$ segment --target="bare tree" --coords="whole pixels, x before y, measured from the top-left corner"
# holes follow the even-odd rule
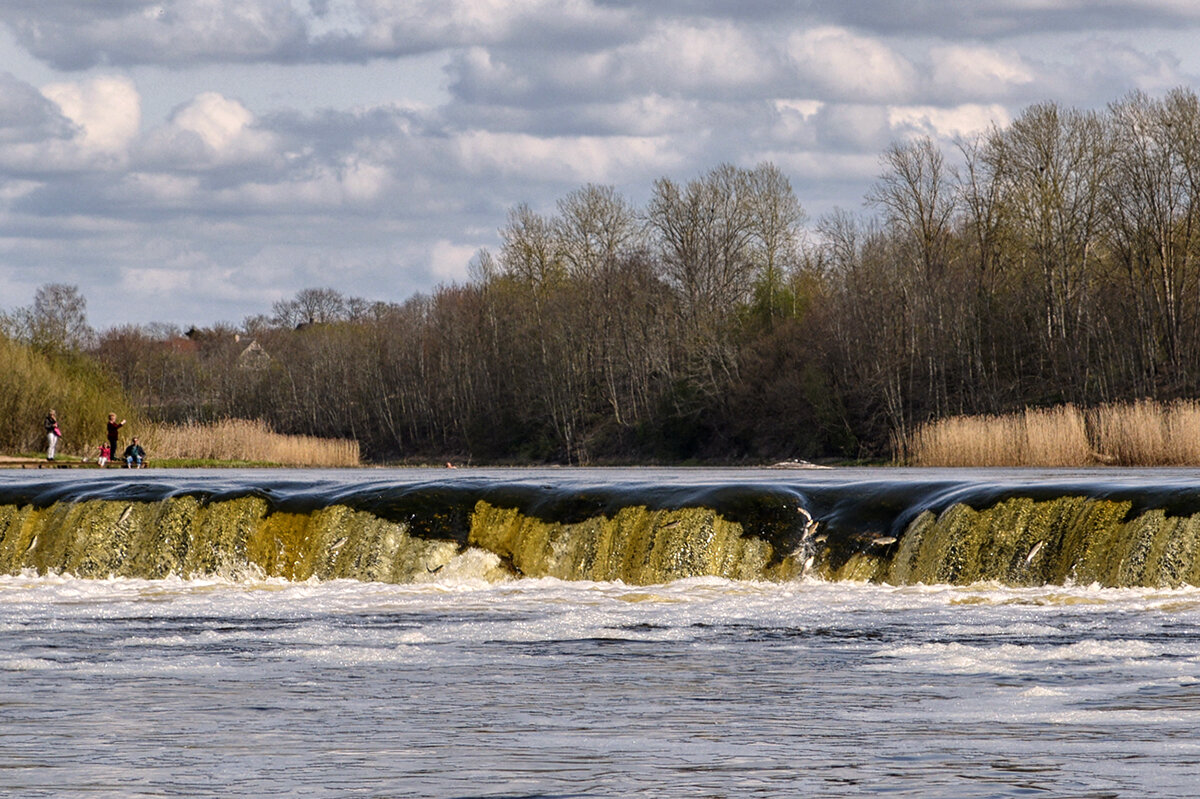
[[[595,278],[619,259],[641,248],[645,239],[643,227],[634,208],[611,187],[590,184],[572,192],[558,202],[559,217],[553,222],[560,249],[560,253],[569,275],[579,278]]]
[[[560,280],[566,274],[561,241],[554,222],[535,212],[528,205],[521,203],[509,213],[508,224],[500,231],[502,240],[500,262],[505,275],[538,286],[547,286]]]
[[[1037,288],[1041,306],[1041,327],[1053,384],[1062,388],[1061,399],[1083,400],[1088,377],[1088,324],[1090,272],[1099,256],[1098,246],[1102,217],[1103,188],[1110,163],[1110,144],[1100,119],[1095,113],[1063,108],[1051,102],[1028,107],[1007,129],[997,132],[990,142],[991,159],[1004,186],[1006,206],[1010,207],[1016,242],[1024,251],[1020,256],[1033,267],[1032,282]]]
[[[273,321],[280,326],[293,328],[306,325],[343,321],[348,315],[348,300],[339,292],[331,288],[308,288],[299,291],[293,299],[280,301],[272,304]]]
[[[950,371],[963,353],[961,305],[957,302],[955,276],[951,271],[953,237],[950,223],[956,209],[956,195],[941,152],[928,137],[891,145],[881,158],[885,169],[867,197],[867,202],[882,209],[898,256],[897,283],[912,326],[903,333],[907,341],[909,397],[926,401],[927,413],[940,417],[951,409]]]
[[[649,207],[649,221],[657,235],[666,278],[679,289],[689,309],[699,316],[712,315],[720,316],[750,295],[754,262],[752,255],[753,218],[747,172],[726,163],[682,187],[665,178],[656,181],[654,194]]]
[[[1200,102],[1191,90],[1174,90],[1162,100],[1154,100],[1143,93],[1135,93],[1109,107],[1114,141],[1113,169],[1108,182],[1109,247],[1120,264],[1132,305],[1128,312],[1129,326],[1137,331],[1135,339],[1127,344],[1137,352],[1142,392],[1155,396],[1161,387],[1177,394],[1194,371],[1197,323],[1196,300],[1200,287]]]
[[[747,201],[751,218],[751,236],[750,245],[756,273],[755,282],[757,304],[769,325],[779,311],[795,311],[794,305],[790,310],[779,308],[787,271],[798,264],[806,215],[788,179],[773,163],[762,163],[746,174]]]

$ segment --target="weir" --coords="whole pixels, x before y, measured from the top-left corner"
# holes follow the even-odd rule
[[[198,576],[346,579],[407,583],[457,576],[494,582],[526,576],[649,584],[707,575],[743,580],[787,581],[807,576],[833,580],[866,580],[896,584],[997,582],[1010,585],[1091,584],[1110,586],[1200,586],[1200,475],[1190,470],[1088,470],[1074,471],[855,469],[802,472],[760,470],[640,469],[482,470],[211,471],[195,470],[44,475],[0,474],[0,573],[67,573],[84,578]]]

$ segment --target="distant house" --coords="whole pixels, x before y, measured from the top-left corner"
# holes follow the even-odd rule
[[[266,368],[269,364],[271,357],[254,339],[238,356],[238,367],[242,369],[258,370]]]
[[[162,342],[161,346],[168,351],[179,353],[194,353],[198,352],[198,345],[195,338],[187,337],[173,337]]]

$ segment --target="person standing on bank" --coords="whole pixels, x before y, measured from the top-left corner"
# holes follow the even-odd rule
[[[108,413],[107,428],[107,438],[109,446],[110,457],[114,457],[119,450],[117,445],[119,429],[126,424],[126,420],[122,419],[119,423],[117,420],[116,413]]]
[[[44,427],[47,437],[47,460],[54,460],[58,442],[62,436],[55,410],[50,409],[48,414],[44,421]]]

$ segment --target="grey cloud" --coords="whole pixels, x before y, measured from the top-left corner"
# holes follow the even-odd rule
[[[246,0],[236,3],[153,2],[128,0],[117,3],[78,2],[7,6],[0,10],[0,18],[10,26],[19,42],[35,56],[60,69],[75,70],[100,65],[124,65],[146,63],[181,65],[212,59],[236,62],[282,59],[283,54],[303,50],[306,39],[303,24],[287,6],[265,0]]]
[[[558,53],[508,47],[474,48],[456,54],[448,67],[451,91],[456,100],[471,103],[501,103],[530,107],[550,107],[588,102],[619,102],[633,97],[662,96],[723,100],[747,100],[773,96],[790,71],[781,41],[775,35],[740,29],[702,25],[648,28],[641,37],[604,52]]]
[[[826,105],[815,115],[814,124],[817,139],[823,149],[836,152],[879,152],[886,146],[893,135],[888,123],[887,111],[884,107],[873,105]]]
[[[458,128],[479,128],[495,131],[555,136],[672,136],[694,134],[698,131],[723,124],[745,122],[746,104],[707,102],[652,94],[616,99],[593,98],[583,101],[528,108],[498,103],[458,103],[444,110],[446,120]],[[737,109],[731,114],[716,110],[730,107]]]
[[[1047,89],[1053,92],[1052,99],[1059,99],[1077,105],[1104,105],[1133,90],[1142,90],[1158,93],[1179,85],[1188,83],[1187,76],[1181,72],[1178,58],[1170,53],[1157,52],[1147,53],[1116,42],[1095,39],[1082,43],[1071,63],[1048,68],[1045,82],[1040,87],[1031,87],[1024,97],[1027,102],[1035,102],[1046,98]]]
[[[804,4],[810,12],[830,21],[882,34],[929,35],[948,37],[968,36],[989,39],[1038,33],[1077,31],[1081,28],[1120,31],[1161,27],[1195,26],[1200,23],[1200,7],[1165,1],[1148,3],[1143,0],[1106,0],[1102,2],[1083,0],[1054,0],[1033,4],[1020,0],[974,0],[970,3],[951,0],[911,0],[905,3],[896,3],[885,0],[860,0],[856,2],[840,2],[836,0],[813,0]]]
[[[138,224],[170,224],[189,217],[219,218],[234,226],[292,226],[298,214],[320,215],[320,227],[331,240],[340,238],[344,220],[372,221],[384,229],[411,225],[413,234],[429,234],[429,218],[446,209],[461,215],[473,207],[497,208],[508,202],[494,200],[496,188],[476,182],[465,172],[455,145],[454,131],[438,114],[379,107],[359,112],[278,113],[255,120],[251,133],[270,137],[271,149],[231,163],[214,157],[199,135],[167,124],[149,132],[133,150],[124,175],[97,172],[62,178],[48,176],[37,188],[10,202],[9,211],[32,218],[68,219],[102,216]],[[451,227],[462,221],[447,215],[439,224]]]
[[[296,0],[217,0],[201,3],[184,0],[68,0],[52,3],[15,0],[0,5],[0,18],[29,52],[60,69],[151,64],[180,66],[198,63],[303,63],[358,62],[475,46],[535,49],[539,52],[599,52],[633,42],[656,24],[667,22],[696,26],[726,23],[766,33],[824,25],[841,26],[876,35],[992,39],[1078,30],[1119,31],[1154,28],[1175,30],[1200,26],[1200,8],[1173,1],[1108,0],[1101,3],[1067,0],[1031,4],[1022,0],[913,0],[901,4],[888,0],[663,0],[650,6],[631,0],[539,0],[485,5],[466,0],[408,0],[399,4],[372,0]]]
[[[68,139],[77,132],[75,126],[62,115],[58,107],[30,85],[8,73],[0,73],[0,143],[10,144],[39,142],[48,139]]]
[[[1123,31],[1134,29],[1193,27],[1200,24],[1200,6],[1165,0],[1050,0],[1034,4],[1021,0],[907,0],[901,3],[894,0],[658,0],[654,6],[657,15],[734,19],[762,24],[822,24],[846,26],[882,35],[995,38],[1032,34],[1077,31],[1081,29]],[[639,0],[595,0],[599,6],[632,10],[646,6]]]
[[[490,6],[480,13],[470,0],[407,0],[401,3],[313,0],[290,3],[273,0],[216,0],[200,4],[186,0],[123,0],[103,3],[82,0],[54,3],[20,1],[0,6],[0,18],[30,53],[61,70],[79,70],[99,65],[124,66],[152,64],[174,66],[204,63],[303,63],[362,62],[482,44],[536,45],[543,49],[600,49],[624,40],[636,32],[631,14],[596,7],[586,0],[564,4],[546,0]]]

